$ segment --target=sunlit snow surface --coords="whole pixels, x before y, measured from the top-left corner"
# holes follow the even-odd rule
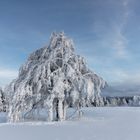
[[[5,114],[1,114],[0,121],[1,122],[0,127],[0,140],[140,140],[140,108],[138,107],[102,107],[98,108],[85,108],[83,109],[84,115],[79,121],[76,117],[71,120],[66,121],[62,122],[53,122],[49,123],[41,122],[29,122],[23,123],[13,124],[3,123],[6,121],[5,118]]]

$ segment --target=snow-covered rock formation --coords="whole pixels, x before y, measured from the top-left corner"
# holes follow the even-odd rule
[[[84,58],[80,56],[75,54],[74,49],[73,41],[65,36],[63,32],[57,34],[55,33],[51,34],[50,42],[48,46],[37,50],[30,55],[27,61],[20,69],[18,78],[11,83],[6,89],[7,95],[10,95],[9,101],[11,100],[9,107],[9,119],[11,122],[24,121],[28,116],[33,117],[35,111],[39,112],[42,108],[46,109],[48,115],[47,120],[51,121],[55,119],[60,120],[65,120],[66,116],[66,108],[70,106],[79,108],[86,105],[91,103],[91,100],[97,104],[101,104],[102,102],[100,95],[101,89],[105,87],[106,82],[100,77],[89,69],[86,64]]]

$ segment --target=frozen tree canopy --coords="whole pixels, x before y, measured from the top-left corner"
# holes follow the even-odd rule
[[[35,111],[39,112],[42,108],[46,109],[48,115],[46,119],[49,121],[58,120],[66,120],[66,111],[67,107],[75,107],[79,109],[80,107],[85,106],[90,104],[91,100],[97,104],[103,103],[100,97],[101,89],[105,87],[106,82],[100,77],[89,69],[86,64],[84,58],[80,56],[75,54],[74,49],[73,41],[65,36],[63,32],[57,33],[52,33],[50,40],[50,42],[48,46],[37,50],[30,55],[27,61],[20,69],[18,78],[11,83],[7,88],[7,94],[11,96],[11,101],[9,107],[9,120],[12,122],[24,121],[28,116],[33,117]]]

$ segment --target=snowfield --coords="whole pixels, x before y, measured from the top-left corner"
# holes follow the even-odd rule
[[[34,122],[18,123],[14,123],[8,124],[10,123],[5,123],[6,121],[5,117],[6,115],[2,113],[0,119],[1,124],[0,125],[0,140],[140,140],[140,108],[138,107],[99,107],[95,108],[86,108],[82,109],[84,113],[83,117],[79,119],[75,118],[71,120],[66,121],[62,122],[53,122],[49,123],[45,122]]]

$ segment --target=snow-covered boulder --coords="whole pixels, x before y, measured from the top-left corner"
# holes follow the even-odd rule
[[[48,113],[47,120],[51,121],[55,119],[60,120],[65,120],[66,116],[66,108],[70,106],[79,108],[88,104],[88,105],[93,101],[99,103],[101,98],[100,97],[101,90],[107,83],[100,77],[89,69],[86,64],[84,58],[80,56],[75,54],[74,49],[73,41],[65,36],[63,32],[57,34],[52,32],[49,45],[43,48],[38,49],[30,55],[27,61],[20,69],[18,78],[11,83],[6,89],[7,94],[12,99],[8,99],[11,101],[9,107],[9,121],[14,122],[20,121],[24,121],[27,116],[33,117],[35,109],[38,113],[44,107]]]

